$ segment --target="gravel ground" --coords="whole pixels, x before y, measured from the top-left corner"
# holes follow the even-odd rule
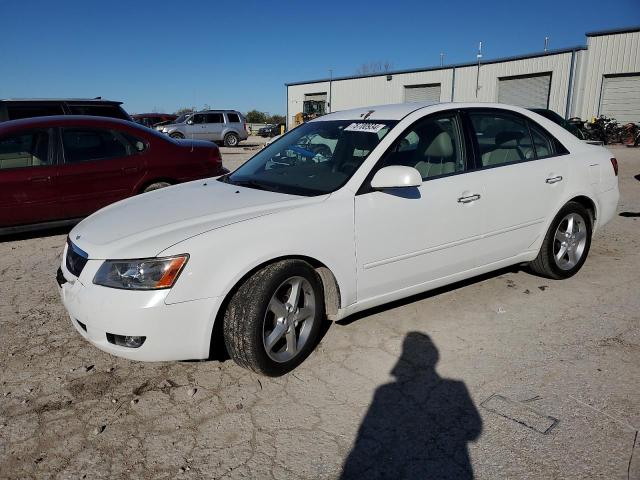
[[[330,325],[315,353],[291,375],[276,379],[260,378],[229,361],[142,363],[119,359],[93,348],[75,332],[60,303],[54,279],[66,231],[58,231],[0,240],[0,478],[257,478],[261,479],[406,478],[640,478],[640,299],[638,284],[640,277],[640,150],[618,148],[622,197],[616,218],[595,237],[588,261],[578,275],[566,281],[545,280],[513,268],[370,311]],[[244,149],[223,150],[225,163],[232,169],[252,152]]]

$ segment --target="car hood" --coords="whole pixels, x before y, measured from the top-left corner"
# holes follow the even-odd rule
[[[195,235],[254,218],[323,201],[329,196],[303,197],[259,190],[227,184],[210,178],[152,191],[105,207],[79,223],[69,234],[70,240],[88,254],[90,259],[119,259],[152,257],[171,246]]]

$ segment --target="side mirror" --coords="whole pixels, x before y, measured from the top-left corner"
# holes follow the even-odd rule
[[[194,121],[193,123],[193,119],[192,121],[191,119],[187,121],[188,126],[189,125],[193,125]]]
[[[388,166],[382,168],[376,173],[371,181],[371,187],[375,189],[380,189],[404,187],[419,187],[422,183],[422,177],[418,170],[412,167],[402,166]]]

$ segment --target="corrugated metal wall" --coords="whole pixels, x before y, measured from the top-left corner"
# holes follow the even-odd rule
[[[631,32],[588,37],[588,50],[577,50],[573,52],[554,53],[531,58],[519,59],[481,65],[479,77],[479,89],[476,89],[477,66],[456,67],[454,101],[479,102],[498,102],[498,78],[551,72],[549,99],[549,108],[564,116],[568,113],[570,117],[577,116],[586,119],[599,114],[603,76],[611,74],[640,73],[640,32]],[[379,104],[400,103],[404,101],[404,85],[440,84],[442,102],[451,101],[452,81],[454,74],[452,67],[421,72],[394,74],[389,82],[385,75],[372,77],[338,80],[332,82],[332,111]],[[290,125],[296,113],[302,110],[302,102],[305,93],[329,92],[329,82],[309,83],[288,86],[288,113]],[[573,86],[569,95],[572,58],[574,63]]]
[[[398,74],[393,74],[391,80],[387,80],[386,75],[354,79],[333,81],[331,85],[332,111],[344,110],[363,106],[400,103],[404,102],[404,89],[406,85],[440,84],[441,102],[451,101],[452,69],[442,69],[433,71]],[[288,86],[288,117],[289,125],[293,125],[296,113],[301,112],[304,95],[309,93],[324,92],[329,93],[329,82],[314,83]]]
[[[477,66],[465,67],[456,69],[455,95],[454,101],[477,102],[498,102],[498,82],[500,77],[505,77],[550,72],[552,76],[551,81],[549,100],[549,108],[564,116],[566,106],[571,58],[571,52],[553,55],[484,65],[480,66],[479,87],[476,95]]]
[[[633,32],[619,34],[588,37],[588,68],[584,69],[581,84],[583,95],[581,106],[578,111],[578,116],[585,119],[599,115],[602,86],[604,75],[626,73],[640,73],[640,32]]]

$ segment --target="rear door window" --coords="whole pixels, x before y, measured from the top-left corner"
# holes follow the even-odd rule
[[[49,132],[42,130],[36,130],[7,136],[0,138],[0,170],[50,165],[49,144]]]
[[[15,105],[7,107],[7,111],[9,120],[13,120],[27,118],[38,117],[42,116],[63,115],[64,111],[61,104],[55,105]]]
[[[206,123],[224,123],[224,119],[222,113],[208,113],[210,114],[206,114]]]
[[[526,119],[506,112],[496,111],[470,111],[469,115],[479,150],[482,167],[490,167],[533,159],[535,155]]]
[[[240,119],[238,114],[234,113],[227,113],[227,116],[229,123],[240,123]]]
[[[108,159],[128,156],[134,153],[135,147],[123,135],[113,131],[98,129],[70,128],[65,128],[62,132],[62,141],[64,149],[65,162],[72,164],[82,162]]]
[[[76,115],[101,116],[129,120],[126,115],[118,105],[88,105],[70,104],[68,107],[71,114]]]
[[[565,154],[569,152],[557,139],[533,121],[530,121],[529,124],[537,158],[541,159]]]

